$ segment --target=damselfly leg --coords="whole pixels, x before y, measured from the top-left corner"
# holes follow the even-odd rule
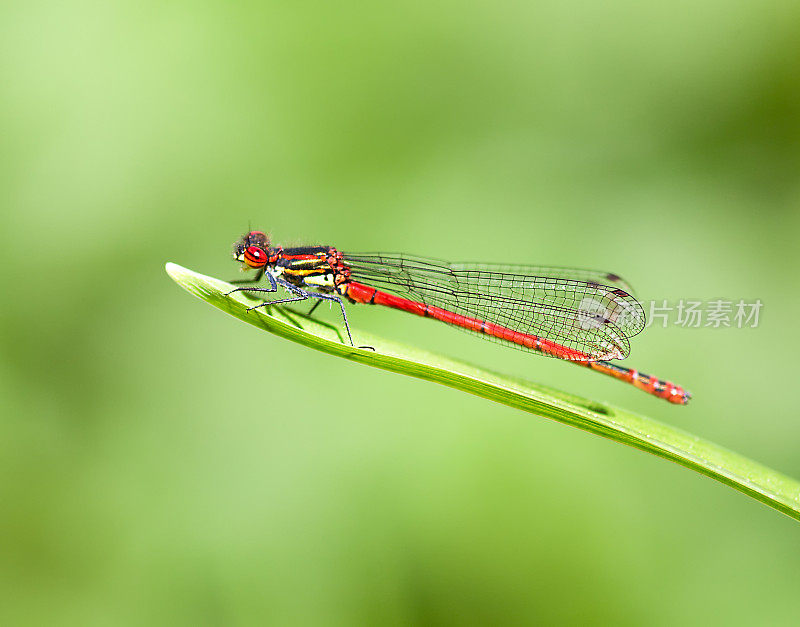
[[[262,287],[240,287],[230,291],[226,295],[242,291],[249,292],[268,293],[272,293],[276,292],[279,285],[296,296],[277,300],[265,301],[247,309],[250,311],[263,307],[278,304],[282,304],[313,299],[317,300],[308,315],[323,301],[335,302],[339,305],[343,318],[344,324],[351,346],[355,346],[352,336],[343,301],[340,297],[333,295],[306,291],[280,278],[276,278],[268,273],[264,273],[270,283],[270,287],[266,288]],[[372,347],[364,346],[358,348],[365,348],[375,350]]]

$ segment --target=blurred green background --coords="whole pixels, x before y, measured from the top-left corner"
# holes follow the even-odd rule
[[[352,325],[665,420],[800,478],[796,362],[800,217],[800,6],[796,1],[648,2],[237,3],[213,2],[5,2],[0,9],[0,157],[3,299],[0,368],[0,618],[4,624],[354,624],[567,622],[617,624],[798,624],[798,523],[720,484],[641,452],[443,387],[359,366],[263,334],[186,295],[163,273],[166,260],[223,278],[237,277],[229,245],[251,222],[283,243],[327,243],[348,250],[394,250],[447,258],[594,267],[620,272],[648,299],[762,299],[759,329],[651,328],[636,340],[630,364],[687,386],[696,396],[689,407],[674,407],[586,370],[481,342],[438,324],[378,308],[350,307]]]

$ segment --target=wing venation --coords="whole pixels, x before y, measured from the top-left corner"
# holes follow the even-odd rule
[[[585,353],[588,360],[622,359],[630,353],[629,338],[641,332],[645,325],[645,316],[642,306],[632,295],[630,286],[617,274],[591,270],[537,266],[452,263],[412,256],[368,253],[364,254],[343,254],[344,262],[350,269],[353,280],[426,304],[543,338]],[[491,338],[509,344],[502,339]]]

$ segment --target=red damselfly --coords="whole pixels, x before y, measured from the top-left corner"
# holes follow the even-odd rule
[[[515,348],[572,362],[632,384],[643,391],[676,404],[686,404],[692,395],[678,385],[610,362],[627,356],[630,351],[629,338],[644,330],[645,316],[642,306],[632,295],[629,285],[617,274],[589,270],[513,265],[450,263],[408,255],[379,253],[349,254],[329,246],[291,247],[272,246],[265,232],[251,231],[235,243],[233,257],[247,270],[258,270],[251,282],[257,283],[266,277],[269,287],[239,287],[232,291],[276,292],[280,285],[291,297],[263,302],[250,309],[316,298],[313,309],[323,300],[335,302],[340,306],[349,340],[353,344],[343,299],[351,302],[386,306],[444,322]]]

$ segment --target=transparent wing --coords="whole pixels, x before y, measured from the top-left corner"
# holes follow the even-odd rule
[[[641,332],[645,325],[645,316],[642,306],[632,295],[630,286],[617,274],[590,270],[537,266],[452,263],[406,255],[377,253],[355,254],[343,253],[344,262],[350,269],[353,280],[464,316],[475,318],[555,342],[586,354],[586,361],[625,358],[630,352],[629,338]],[[498,338],[483,336],[525,350],[532,350]]]

